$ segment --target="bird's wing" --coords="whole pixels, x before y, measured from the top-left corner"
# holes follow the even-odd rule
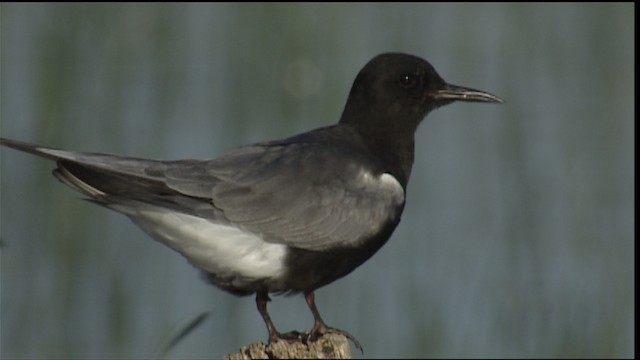
[[[213,222],[232,224],[259,235],[267,242],[283,244],[309,250],[319,250],[338,247],[355,247],[389,223],[398,221],[404,202],[404,188],[391,174],[376,172],[329,146],[317,142],[297,143],[267,143],[239,148],[215,160],[158,161],[101,154],[81,153],[54,149],[3,139],[1,144],[57,161],[58,167],[53,173],[64,183],[88,195],[97,202],[125,213],[126,207],[144,204],[168,208],[205,218]]]
[[[258,145],[241,148],[223,157],[207,162],[192,162],[190,170],[170,165],[166,167],[163,179],[167,186],[187,196],[209,198],[214,207],[220,210],[227,220],[261,236],[267,241],[310,250],[356,246],[390,223],[398,220],[404,204],[404,189],[390,174],[375,173],[349,158],[341,157],[336,149],[313,143],[292,143],[290,144]]]

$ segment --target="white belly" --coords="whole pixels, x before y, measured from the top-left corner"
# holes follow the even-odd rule
[[[285,245],[268,243],[259,238],[256,234],[226,224],[217,224],[202,218],[186,214],[171,211],[163,208],[147,206],[142,209],[133,210],[129,208],[123,209],[118,206],[113,207],[131,217],[133,221],[155,239],[167,245],[183,255],[195,266],[217,276],[233,279],[233,285],[240,286],[260,280],[267,280],[276,281],[284,275],[284,259],[287,251]]]

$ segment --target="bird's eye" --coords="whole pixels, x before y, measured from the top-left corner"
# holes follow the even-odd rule
[[[415,86],[418,82],[418,78],[416,75],[412,74],[404,74],[400,77],[400,81],[401,85],[407,88]]]

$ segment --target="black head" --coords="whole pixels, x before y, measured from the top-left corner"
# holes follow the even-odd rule
[[[357,76],[354,82],[340,122],[342,124],[349,124],[363,130],[376,130],[384,133],[401,132],[412,137],[421,120],[427,115],[429,111],[457,100],[464,101],[489,102],[503,102],[500,98],[482,91],[452,85],[445,82],[428,62],[416,56],[399,53],[385,53],[377,56],[367,63]]]
[[[452,85],[445,82],[428,62],[418,57],[400,53],[386,53],[377,56],[367,63],[355,79],[339,124],[351,128],[361,135],[360,139],[367,146],[367,150],[383,163],[384,171],[391,173],[405,187],[410,176],[414,155],[414,134],[420,122],[431,110],[457,100],[481,102],[503,102],[500,98],[482,91]]]

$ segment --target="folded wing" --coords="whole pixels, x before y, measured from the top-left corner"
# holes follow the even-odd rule
[[[215,160],[158,161],[101,154],[81,153],[52,149],[3,139],[1,144],[57,161],[58,167],[53,173],[64,183],[87,195],[96,202],[131,216],[135,212],[126,210],[141,206],[151,206],[170,209],[200,217],[212,222],[233,225],[260,236],[267,242],[311,250],[357,246],[390,222],[398,222],[404,203],[404,188],[394,177],[377,169],[373,163],[365,167],[352,158],[338,157],[336,149],[313,142],[279,142],[260,144],[239,148]],[[357,151],[351,151],[354,157],[360,156]]]

